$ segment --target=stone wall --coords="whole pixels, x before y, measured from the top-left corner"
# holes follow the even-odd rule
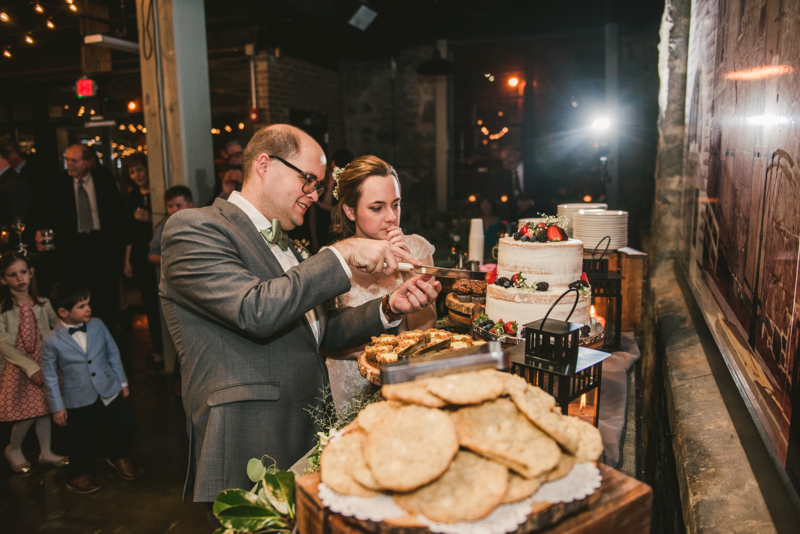
[[[393,60],[367,61],[344,60],[339,67],[343,78],[347,148],[356,156],[371,154],[380,157],[393,165],[400,175],[403,192],[403,227],[414,231],[428,226],[435,211],[435,99],[433,78],[417,75],[417,66],[432,56],[432,47],[413,47],[398,51]]]

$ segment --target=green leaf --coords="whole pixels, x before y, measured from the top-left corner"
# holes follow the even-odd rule
[[[288,506],[288,514],[290,518],[294,518],[295,512],[295,477],[294,473],[279,470],[275,476],[280,484]]]
[[[281,484],[276,474],[267,473],[262,479],[266,497],[269,503],[280,513],[284,515],[290,515],[290,506],[287,497]]]
[[[219,494],[213,505],[213,513],[218,517],[221,512],[231,507],[241,505],[249,505],[258,503],[258,497],[244,490],[238,489],[228,489],[230,490],[225,490]]]
[[[258,482],[264,475],[267,471],[263,464],[261,460],[256,458],[252,458],[248,461],[247,468],[247,472],[249,479],[253,482]]]
[[[267,508],[262,505],[243,504],[229,507],[220,512],[217,516],[223,526],[239,531],[254,532],[268,527],[283,528],[288,527],[288,523],[284,520],[273,510]]]

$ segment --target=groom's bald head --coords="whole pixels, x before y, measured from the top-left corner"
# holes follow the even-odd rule
[[[246,182],[259,155],[264,154],[277,156],[284,159],[290,159],[298,153],[304,140],[317,144],[313,139],[300,129],[286,124],[276,124],[261,129],[251,138],[243,152],[242,159],[242,168],[245,182]]]

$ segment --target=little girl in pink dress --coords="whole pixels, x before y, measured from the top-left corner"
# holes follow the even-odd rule
[[[51,433],[50,411],[44,395],[42,374],[39,365],[43,338],[52,328],[58,320],[48,300],[38,296],[33,277],[34,272],[26,256],[12,251],[0,258],[0,357],[0,421],[16,423],[12,427],[10,444],[4,449],[4,455],[15,472],[24,473],[30,470],[31,465],[21,450],[22,441],[29,430],[35,424],[41,451],[38,462],[62,466],[69,462],[67,458],[53,454],[50,449]]]

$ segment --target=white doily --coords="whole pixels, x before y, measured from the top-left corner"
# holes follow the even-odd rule
[[[551,503],[568,502],[582,499],[593,493],[600,486],[602,478],[598,469],[594,464],[589,462],[575,465],[568,475],[556,481],[544,484],[532,497],[518,502],[499,506],[488,516],[478,521],[451,523],[436,523],[420,515],[416,518],[433,532],[444,534],[504,534],[515,530],[526,521],[534,502],[547,502]],[[407,514],[395,503],[392,497],[385,495],[369,498],[347,496],[336,493],[321,482],[318,487],[319,496],[323,504],[332,511],[356,519],[378,522],[388,519],[403,517]]]
[[[574,466],[566,476],[552,482],[545,483],[531,498],[533,502],[567,503],[582,499],[590,495],[599,488],[602,482],[602,477],[598,468],[592,462],[585,462]]]
[[[368,498],[342,495],[332,490],[325,483],[320,483],[318,487],[319,497],[323,504],[332,511],[348,517],[353,517],[357,519],[378,522],[388,519],[402,517],[408,515],[394,501],[390,495],[381,495]]]

